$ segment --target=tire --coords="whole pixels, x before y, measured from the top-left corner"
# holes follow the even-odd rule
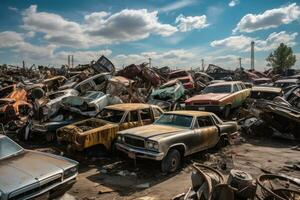
[[[231,111],[231,107],[232,106],[229,105],[225,106],[225,109],[223,113],[223,116],[226,120],[229,116]]]
[[[176,149],[171,149],[168,153],[166,157],[162,160],[161,167],[162,172],[165,173],[172,173],[179,169],[179,168],[181,164],[181,156],[180,152]]]
[[[215,146],[216,149],[221,149],[226,146],[228,145],[228,143],[225,136],[221,136],[218,142]]]

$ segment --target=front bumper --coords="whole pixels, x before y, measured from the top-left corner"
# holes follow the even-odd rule
[[[116,143],[116,147],[118,150],[123,152],[129,155],[131,153],[132,155],[132,152],[135,156],[136,157],[148,159],[160,161],[164,158],[164,153],[160,152],[154,152],[142,149],[135,148],[133,147],[129,147],[128,145],[119,143]]]
[[[222,113],[224,111],[225,107],[226,106],[218,105],[186,105],[185,108],[187,110],[191,110],[206,111],[216,113]]]

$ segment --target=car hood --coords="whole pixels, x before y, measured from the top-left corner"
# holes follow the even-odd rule
[[[157,125],[153,124],[152,125],[148,125],[134,128],[130,129],[120,132],[120,134],[127,134],[131,135],[145,138],[149,138],[164,134],[165,134],[182,131],[185,130],[185,129],[174,126]]]
[[[62,173],[64,168],[66,169],[74,165],[76,161],[71,162],[67,159],[61,158],[63,157],[47,154],[45,153],[29,151],[25,150],[24,152],[18,155],[10,157],[6,159],[0,161],[0,178],[1,176],[0,185],[0,190],[6,193],[17,190],[17,189],[36,183],[41,180],[53,175]]]
[[[203,94],[197,95],[193,97],[186,100],[185,102],[187,103],[196,102],[200,102],[215,101],[220,100],[230,95],[230,93],[206,93],[208,94]]]

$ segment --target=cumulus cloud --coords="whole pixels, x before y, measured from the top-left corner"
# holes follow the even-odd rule
[[[195,58],[195,54],[193,52],[183,49],[175,49],[170,51],[162,52],[143,52],[139,54],[122,54],[118,55],[113,58],[113,62],[117,64],[117,66],[121,66],[124,64],[125,66],[133,63],[137,63],[148,62],[148,58],[151,57],[153,64],[154,65],[176,67],[180,67],[178,66],[185,67],[189,66],[188,67],[192,66],[187,64]]]
[[[213,47],[224,47],[229,48],[235,50],[242,50],[249,46],[253,38],[242,35],[238,36],[231,36],[227,38],[219,40],[216,40],[212,41],[210,45]]]
[[[243,35],[237,36],[231,36],[225,39],[212,41],[210,45],[213,47],[221,47],[233,50],[250,51],[250,45],[251,41],[255,41],[255,50],[258,51],[266,51],[274,49],[281,43],[284,43],[289,46],[295,46],[296,44],[295,40],[298,34],[299,33],[288,33],[284,31],[280,31],[282,32],[274,32],[270,34],[267,38],[263,40],[255,38],[248,37]]]
[[[228,6],[233,7],[239,4],[239,0],[231,0],[228,5]]]
[[[119,12],[113,14],[105,12],[96,12],[85,15],[83,24],[68,20],[59,15],[46,12],[37,12],[37,5],[32,5],[22,13],[24,23],[22,26],[25,30],[44,33],[44,39],[54,44],[65,46],[70,46],[78,48],[87,48],[93,46],[129,41],[134,41],[146,38],[151,34],[159,35],[164,37],[169,36],[176,32],[177,28],[171,25],[160,23],[158,17],[158,12],[156,11],[151,12],[146,9],[133,10],[125,9]]]
[[[237,25],[233,32],[247,32],[247,33],[266,29],[275,28],[283,24],[288,24],[300,18],[300,10],[299,6],[295,3],[294,3],[284,7],[268,10],[261,14],[248,14],[243,17]]]
[[[23,42],[23,38],[22,35],[13,31],[3,31],[5,32],[0,32],[0,48],[5,48],[14,47],[18,45]]]
[[[198,16],[189,16],[185,17],[185,16],[181,14],[176,18],[175,23],[178,23],[178,29],[182,32],[186,32],[195,29],[202,29],[210,25],[207,22],[206,15]]]
[[[103,20],[101,24],[97,27],[93,27],[92,30],[88,30],[88,33],[93,36],[100,36],[108,39],[114,41],[132,41],[147,38],[151,33],[163,36],[169,36],[176,32],[177,28],[168,24],[163,24],[158,21],[157,11],[149,12],[147,9],[133,10],[126,9],[114,14]]]

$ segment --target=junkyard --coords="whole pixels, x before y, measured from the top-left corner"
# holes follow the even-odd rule
[[[294,55],[290,43],[278,39],[278,44],[271,46],[266,66],[256,66],[255,61],[256,50],[261,51],[262,42],[254,38],[246,46],[250,65],[243,65],[239,56],[239,67],[228,67],[213,63],[197,63],[198,67],[186,66],[168,66],[150,58],[129,64],[114,62],[116,57],[102,54],[87,62],[78,59],[75,66],[73,54],[66,57],[67,62],[57,66],[29,64],[22,60],[22,65],[0,63],[0,200],[36,199],[81,200],[113,199],[148,200],[300,200],[300,69],[297,63],[298,54]],[[96,13],[92,16],[85,16],[85,20],[95,16],[102,20],[111,13]],[[241,2],[232,0],[228,6],[233,7]],[[21,15],[29,15],[35,9],[24,11]],[[185,16],[181,15],[176,18],[176,23]],[[46,12],[39,17],[47,16]],[[295,4],[298,10],[300,15],[300,8]]]

